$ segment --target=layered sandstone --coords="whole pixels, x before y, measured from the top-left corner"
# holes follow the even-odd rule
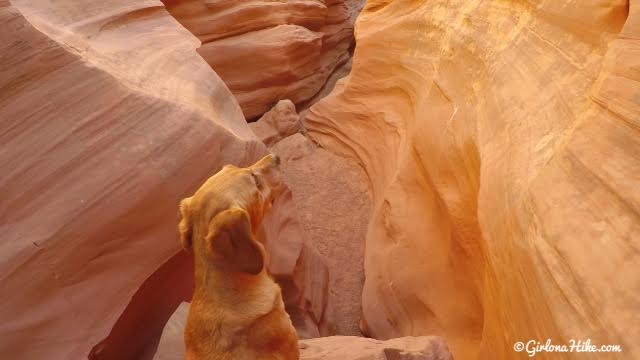
[[[190,299],[193,272],[190,255],[181,251],[177,235],[177,204],[224,164],[249,165],[268,151],[247,126],[238,103],[218,76],[196,52],[201,42],[175,21],[158,1],[62,1],[18,0],[0,2],[0,180],[0,227],[3,233],[0,245],[0,354],[14,354],[21,359],[75,359],[79,358],[138,359],[152,354],[166,320],[181,301]],[[296,268],[281,266],[280,279],[293,283],[292,306],[312,307],[317,313],[323,313],[326,295],[315,293],[301,285],[300,272],[321,274],[327,267],[310,251],[287,254],[286,263],[293,262]],[[324,290],[327,283],[317,276],[307,283]],[[274,208],[275,213],[293,214],[284,202]],[[286,262],[275,253],[271,263]]]
[[[278,101],[287,98],[298,104],[304,104],[326,86],[331,87],[335,79],[330,75],[348,61],[353,40],[353,24],[362,4],[363,0],[289,0],[283,1],[249,0],[163,0],[168,9],[175,18],[201,40],[202,46],[197,50],[225,82],[237,98],[247,118],[252,119],[266,112]]]
[[[533,339],[563,344],[572,339],[589,339],[596,344],[621,344],[625,352],[606,357],[640,358],[640,307],[635,289],[640,285],[638,242],[640,238],[640,72],[640,1],[608,0],[595,3],[576,1],[520,2],[476,1],[403,1],[369,0],[358,20],[353,70],[332,94],[312,107],[304,123],[311,137],[329,151],[357,160],[366,171],[373,200],[373,215],[367,233],[362,325],[369,335],[380,338],[428,334],[445,336],[456,358],[527,358],[527,353],[513,353],[513,342]],[[537,358],[553,358],[558,354],[540,353]]]
[[[160,6],[141,1],[115,1],[110,4],[82,1],[58,2],[56,8],[39,1],[1,1],[0,5],[2,49],[0,53],[0,121],[2,125],[0,161],[0,215],[2,231],[0,271],[2,275],[0,297],[0,354],[19,354],[21,359],[85,359],[93,347],[108,334],[145,278],[180,251],[176,236],[176,203],[224,162],[248,163],[265,151],[244,124],[242,114],[222,82],[195,52],[198,40],[178,25]],[[134,353],[164,326],[151,320],[168,316],[190,290],[179,285],[187,279],[164,284],[145,294],[147,306],[137,313],[149,326],[122,346]],[[130,334],[136,324],[129,324],[122,331]]]

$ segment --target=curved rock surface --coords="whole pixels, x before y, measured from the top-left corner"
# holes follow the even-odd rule
[[[330,76],[350,58],[350,49],[353,43],[353,24],[364,0],[292,0],[278,1],[254,0],[163,0],[171,14],[202,41],[202,46],[197,50],[225,82],[237,98],[247,119],[255,118],[266,112],[280,99],[290,99],[297,104],[303,104],[314,97],[323,87],[333,85],[326,83],[336,81]]]
[[[19,359],[85,359],[94,345],[106,337],[144,280],[179,251],[176,230],[176,203],[225,162],[248,164],[266,151],[245,124],[241,111],[220,79],[194,51],[199,42],[171,18],[160,4],[146,1],[113,1],[108,4],[89,1],[56,2],[56,6],[46,1],[0,1],[0,128],[0,170],[0,227],[2,231],[0,270],[0,354],[19,354]],[[168,317],[190,290],[176,278],[142,294],[147,306],[135,315],[147,320]],[[163,323],[148,321],[144,331],[137,330],[138,324],[124,321],[123,334],[129,334],[120,352],[132,356],[161,331]],[[169,265],[181,268],[189,259],[179,258]]]
[[[351,75],[340,82],[334,92],[311,108],[304,123],[312,138],[330,151],[359,160],[368,175],[374,210],[367,234],[363,307],[365,332],[381,339],[408,335],[435,334],[445,337],[457,359],[514,358],[513,343],[531,339],[562,344],[572,339],[589,339],[596,344],[621,344],[624,351],[607,357],[640,358],[640,303],[638,299],[640,220],[640,4],[637,0],[517,2],[485,1],[404,1],[369,0],[357,21],[357,42]],[[536,357],[551,358],[557,354],[541,353]]]
[[[268,151],[247,126],[241,110],[228,88],[195,50],[201,42],[176,22],[158,1],[137,0],[81,1],[0,0],[0,201],[0,275],[0,354],[14,354],[21,359],[138,359],[151,357],[164,325],[179,303],[191,297],[193,271],[190,256],[181,252],[177,234],[177,204],[224,164],[248,165]],[[326,265],[305,248],[291,255],[274,254],[273,264],[294,263],[295,269],[283,268],[280,279],[293,282],[292,305],[324,313],[326,292],[313,293],[299,283],[299,268],[311,274],[326,271]],[[316,276],[309,284],[326,290],[326,280]],[[286,202],[273,210],[289,214]]]

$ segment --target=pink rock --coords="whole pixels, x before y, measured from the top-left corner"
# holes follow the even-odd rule
[[[303,129],[300,117],[296,111],[295,104],[289,100],[281,100],[270,110],[263,115],[258,121],[250,123],[249,126],[259,139],[263,141],[267,146],[271,146],[286,137],[302,131]]]
[[[326,311],[328,300],[329,273],[325,261],[315,249],[309,245],[308,239],[297,216],[297,211],[290,190],[285,189],[275,201],[271,211],[264,220],[261,234],[265,240],[265,247],[268,254],[267,269],[281,287],[286,309],[290,316],[300,338],[308,338],[320,336],[323,325],[328,320]]]
[[[242,0],[166,0],[166,4],[172,15],[201,40],[202,46],[198,51],[227,84],[238,100],[247,118],[252,119],[262,115],[281,99],[290,99],[297,105],[306,103],[324,87],[332,88],[336,79],[331,75],[348,61],[353,40],[353,26],[356,16],[364,2],[360,0],[338,0],[326,2],[321,0],[290,0],[286,1]]]
[[[85,359],[93,348],[93,358],[135,358],[158,337],[165,321],[180,302],[189,296],[189,261],[179,256],[180,248],[176,231],[178,201],[225,163],[249,164],[267,151],[245,124],[241,111],[227,88],[195,51],[199,42],[171,18],[161,6],[144,1],[14,1],[0,1],[0,176],[0,227],[3,233],[0,248],[0,355],[23,359]],[[152,273],[163,274],[160,282]]]

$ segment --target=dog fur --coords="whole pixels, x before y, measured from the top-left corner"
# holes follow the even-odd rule
[[[280,182],[278,178],[278,158],[269,154],[251,167],[241,168],[229,165],[207,180],[192,196],[181,201],[180,208],[182,218],[179,225],[180,238],[184,247],[193,252],[195,265],[195,287],[184,335],[187,360],[288,360],[299,359],[297,336],[290,319],[285,311],[280,288],[265,271],[265,250],[262,244],[256,240],[256,232],[263,218],[270,207]]]

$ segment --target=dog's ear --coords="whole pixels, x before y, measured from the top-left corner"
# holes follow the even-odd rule
[[[180,240],[182,245],[184,249],[190,251],[193,245],[192,242],[192,230],[191,213],[190,206],[192,198],[185,198],[180,202],[179,209],[180,207],[181,220],[178,226],[180,236]]]
[[[229,267],[231,270],[255,275],[259,274],[262,270],[264,266],[264,248],[253,236],[250,216],[245,210],[237,208],[233,208],[224,211],[215,216],[211,221],[209,225],[209,230],[205,239],[211,253],[215,261],[222,263]]]

